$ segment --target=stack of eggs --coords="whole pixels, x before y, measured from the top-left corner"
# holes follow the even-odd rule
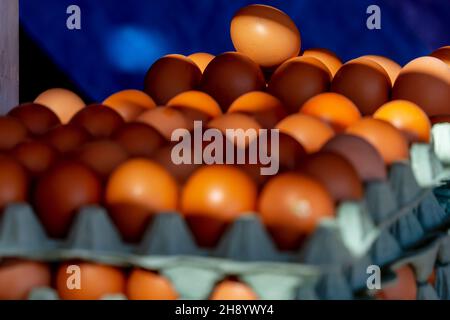
[[[343,63],[331,52],[322,48],[302,51],[300,32],[288,16],[275,8],[262,5],[252,5],[239,10],[231,22],[231,36],[236,52],[226,52],[215,57],[203,52],[189,56],[165,55],[151,66],[145,78],[144,90],[125,90],[112,95],[99,104],[87,106],[75,93],[62,89],[51,89],[41,94],[34,102],[18,106],[0,120],[0,211],[13,202],[31,202],[49,236],[56,238],[65,238],[79,208],[96,203],[105,207],[125,240],[134,243],[140,240],[147,225],[154,215],[161,212],[178,211],[184,216],[200,246],[213,247],[229,224],[248,212],[257,212],[280,249],[287,250],[297,248],[306,237],[311,234],[322,219],[334,217],[336,206],[342,201],[362,199],[366,182],[387,179],[388,166],[408,159],[410,144],[430,141],[431,124],[450,121],[450,47],[443,47],[430,56],[417,58],[403,67],[388,58],[368,55]],[[278,129],[280,133],[279,151],[280,171],[276,176],[261,176],[258,165],[226,165],[174,164],[170,157],[174,146],[171,137],[175,129],[194,130],[194,121],[202,121],[208,129]],[[126,282],[123,272],[113,268],[86,264],[84,276],[95,278],[100,287],[74,294],[63,289],[66,273],[58,271],[56,285],[62,298],[97,298],[108,293],[126,293],[131,298],[176,298],[177,294],[166,280],[158,275],[139,270],[133,271]],[[20,284],[18,299],[32,285],[50,282],[50,271],[44,265],[22,262],[18,265],[6,264],[0,267],[0,288],[11,288],[1,283],[12,279],[9,275],[36,274],[27,284]],[[252,298],[256,296],[242,284],[230,279],[219,285],[213,296],[220,297]],[[110,278],[103,288],[97,279]],[[0,297],[11,297],[6,293],[0,291]]]

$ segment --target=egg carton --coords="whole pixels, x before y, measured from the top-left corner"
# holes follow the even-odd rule
[[[140,244],[132,245],[123,242],[119,233],[104,208],[94,206],[83,208],[76,217],[67,239],[61,240],[49,239],[32,208],[26,204],[10,205],[3,214],[0,223],[0,258],[23,258],[47,261],[84,260],[125,267],[139,267],[160,272],[172,281],[183,298],[194,299],[204,299],[208,297],[212,286],[218,281],[228,276],[236,276],[252,286],[261,298],[268,299],[295,299],[300,289],[321,287],[319,298],[333,297],[337,293],[348,296],[365,288],[367,276],[366,270],[369,265],[387,266],[420,245],[436,230],[443,230],[449,223],[449,216],[439,204],[432,191],[418,186],[409,163],[400,161],[391,167],[388,181],[371,182],[366,187],[365,199],[358,202],[346,202],[339,205],[336,219],[324,219],[315,231],[297,252],[279,252],[256,214],[251,213],[238,219],[225,233],[216,248],[208,250],[197,246],[193,236],[181,215],[175,212],[157,215],[149,226]],[[307,291],[300,290],[303,296],[308,296]],[[341,288],[346,282],[348,289]]]
[[[420,186],[425,187],[438,187],[450,180],[450,123],[441,123],[433,126],[431,137],[431,141],[429,144],[421,143],[414,144],[411,148],[410,152],[411,156],[411,165],[415,174],[415,176]]]

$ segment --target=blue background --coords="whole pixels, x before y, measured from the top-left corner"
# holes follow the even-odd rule
[[[281,9],[291,16],[299,28],[302,35],[302,49],[321,47],[332,50],[345,61],[366,54],[378,54],[388,56],[403,65],[417,56],[426,55],[438,47],[450,44],[450,0],[284,0],[262,1],[231,0],[63,0],[20,0],[21,22],[26,31],[64,72],[77,84],[83,94],[99,102],[115,91],[131,88],[142,88],[143,77],[149,66],[160,56],[171,53],[189,54],[201,51],[216,54],[234,49],[229,34],[229,24],[234,13],[242,6],[254,3],[270,4]],[[366,8],[372,4],[380,5],[382,17],[382,30],[368,30],[366,26]],[[72,32],[66,28],[67,7],[73,4],[81,6],[82,30]]]

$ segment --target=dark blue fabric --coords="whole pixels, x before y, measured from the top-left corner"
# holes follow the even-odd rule
[[[229,34],[229,23],[234,13],[241,7],[256,2],[244,0],[38,0],[20,0],[21,21],[30,34],[62,69],[92,98],[99,101],[113,92],[127,88],[141,88],[144,75],[149,66],[161,55],[172,53],[188,54],[200,51],[210,52],[216,54],[233,49]],[[296,22],[302,34],[303,48],[322,47],[334,50],[344,61],[365,54],[383,54],[403,64],[418,56],[424,55],[441,46],[450,44],[450,0],[280,0],[266,1],[262,0],[258,2],[276,6],[290,15]],[[82,31],[71,31],[66,28],[67,7],[73,4],[80,5],[82,12]],[[372,4],[380,5],[382,15],[382,29],[370,31],[366,27],[366,8]]]

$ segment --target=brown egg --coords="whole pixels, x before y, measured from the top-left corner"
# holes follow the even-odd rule
[[[28,189],[29,183],[26,171],[20,164],[18,161],[10,157],[4,155],[0,155],[0,213],[9,203],[23,202],[27,201],[28,197]]]
[[[223,165],[212,165],[210,166],[204,166],[196,171],[189,179],[182,190],[180,207],[182,212],[186,218],[193,231],[199,245],[204,246],[213,246],[219,239],[226,225],[243,215],[256,210],[257,190],[256,185],[248,175],[236,167]]]
[[[156,105],[152,98],[145,93],[139,90],[126,90],[115,93],[104,100],[102,104],[111,108],[118,112],[122,116],[125,121],[132,121],[136,119],[138,115],[148,109],[152,109],[156,107]]]
[[[377,298],[384,300],[416,300],[418,291],[415,273],[410,266],[404,266],[395,271],[397,278],[395,283],[384,286],[377,294]]]
[[[389,123],[384,121],[367,117],[354,124],[347,129],[347,133],[359,136],[365,139],[375,147],[384,159],[385,163],[389,165],[393,163],[393,162],[405,160],[409,158],[409,148],[407,139],[400,131]]]
[[[338,134],[327,142],[322,149],[324,151],[330,151],[339,154],[350,162],[358,173],[359,177],[362,181],[383,180],[387,180],[387,172],[383,158],[376,148],[366,140],[358,136],[347,134]]]
[[[442,61],[433,57],[421,57],[412,61],[403,67],[394,85],[393,92],[393,99],[402,100],[408,100],[418,105],[426,112],[428,116],[432,116],[450,113],[450,68]]]
[[[46,264],[37,262],[21,260],[16,260],[12,261],[8,261],[0,264],[0,300],[26,300],[33,289],[44,287],[50,287],[51,283],[51,272],[49,266]]]
[[[144,91],[153,98],[157,105],[166,105],[169,100],[179,94],[186,91],[193,90],[198,86],[201,80],[202,73],[198,66],[190,59],[181,55],[168,55],[157,60],[150,68],[147,73],[145,78]]]
[[[34,135],[40,135],[45,133],[51,129],[55,127],[60,125],[61,123],[57,115],[53,111],[46,107],[38,104],[32,103],[27,103],[19,106],[10,111],[8,115],[16,118],[20,120],[27,128],[30,133]]]
[[[264,76],[259,66],[245,55],[235,52],[228,52],[220,55],[212,60],[204,72],[201,86],[202,90],[212,96],[220,105],[223,111],[226,112],[233,101],[234,101],[240,96],[248,92],[266,89]]]
[[[34,102],[38,104],[41,104],[49,108],[59,117],[60,121],[64,124],[68,123],[75,114],[85,107],[85,103],[83,101],[79,96],[72,92],[68,90],[59,88],[50,89],[42,93],[36,98]]]
[[[450,46],[445,46],[443,47],[442,47],[433,52],[430,56],[437,58],[441,60],[449,66],[450,66]]]
[[[334,136],[334,131],[329,125],[314,117],[302,114],[294,114],[287,117],[280,122],[276,127],[281,132],[290,136],[297,140],[305,149],[309,153],[313,153],[317,151],[330,139]]]
[[[112,109],[102,105],[90,105],[79,112],[74,116],[70,122],[71,124],[75,124],[80,126],[87,130],[93,137],[98,138],[105,138],[110,136],[111,134],[125,123],[123,119],[117,112]]]
[[[316,95],[329,90],[331,75],[326,66],[321,62],[315,58],[311,57],[298,57],[289,60],[284,63],[274,72],[268,85],[268,92],[280,99],[283,103],[288,113],[297,113],[299,109],[307,100]]]
[[[88,141],[92,138],[91,136],[84,128],[74,124],[67,124],[55,128],[51,130],[42,137],[42,140],[52,146],[58,151],[62,153],[68,153],[73,151]]]
[[[431,116],[430,119],[432,125],[434,125],[440,123],[450,123],[450,114],[446,115],[441,115]]]
[[[37,213],[47,231],[50,236],[59,238],[64,237],[67,233],[74,217],[80,208],[87,205],[98,204],[101,199],[101,182],[94,172],[84,165],[80,163],[72,161],[64,161],[49,169],[39,180],[34,195],[34,204]]]
[[[177,129],[189,129],[190,125],[188,119],[178,110],[174,108],[164,107],[160,107],[147,111],[141,114],[136,120],[138,122],[144,123],[148,125],[158,131],[167,141],[171,141],[172,133]]]
[[[239,10],[232,19],[230,31],[233,44],[237,51],[246,55],[261,66],[267,68],[275,67],[287,60],[298,55],[301,47],[301,40],[300,33],[295,24],[288,15],[274,7],[256,4],[245,7]]]
[[[222,111],[219,105],[212,97],[205,93],[200,91],[193,91],[195,90],[181,93],[170,100],[167,104],[168,107],[176,108],[182,110],[191,110],[196,111],[202,113],[206,115],[206,119],[214,118],[221,115]]]
[[[217,285],[211,295],[210,300],[258,300],[256,293],[250,287],[243,283],[236,281],[229,280],[225,280]]]
[[[54,164],[58,157],[58,152],[54,148],[47,144],[43,142],[35,141],[27,141],[29,142],[24,142],[18,145],[12,150],[12,154],[28,171],[33,177],[39,176],[49,169],[51,165]]]
[[[300,172],[312,176],[324,186],[333,198],[335,201],[358,200],[362,198],[363,194],[363,186],[357,172],[351,163],[342,156],[336,153],[322,151],[308,157],[300,163],[299,168]]]
[[[258,208],[262,218],[278,245],[282,249],[297,249],[302,238],[314,231],[321,219],[334,217],[334,202],[331,196],[323,185],[319,182],[311,177],[295,173],[283,173],[271,178],[264,187],[259,197]]]
[[[256,120],[249,116],[244,114],[238,113],[228,113],[224,115],[216,118],[209,122],[207,126],[210,128],[218,129],[227,139],[227,130],[234,130],[241,129],[245,131],[249,130],[254,130],[255,134],[254,138],[256,139],[260,129],[262,129],[260,125]],[[250,136],[244,140],[235,137],[233,144],[240,148],[244,149],[253,141]]]
[[[334,77],[331,88],[331,91],[344,95],[355,103],[363,115],[372,115],[378,108],[390,99],[391,83],[388,75],[384,69],[377,63],[368,59],[357,59],[349,62],[342,66]]]
[[[385,70],[389,77],[391,81],[392,86],[393,86],[402,68],[399,64],[389,58],[377,55],[368,55],[360,57],[360,59],[368,59],[377,63]]]
[[[26,140],[28,133],[27,129],[21,121],[13,117],[9,116],[0,116],[0,150],[4,151],[5,150],[9,150],[13,148],[18,144]]]
[[[116,225],[121,232],[125,240],[134,242],[139,240],[147,227],[149,222],[154,214],[163,212],[172,211],[177,208],[178,194],[178,187],[176,182],[172,175],[156,162],[144,159],[131,159],[122,164],[112,173],[108,182],[105,194],[105,202],[109,210],[109,212]]]
[[[229,108],[228,113],[240,112],[251,116],[263,126],[261,127],[270,129],[274,128],[276,124],[284,118],[287,114],[281,101],[277,98],[267,93],[259,91],[254,91],[245,94],[236,99]]]
[[[157,130],[144,123],[131,122],[124,125],[114,132],[111,138],[122,146],[131,157],[150,157],[165,144],[166,140]]]
[[[312,57],[317,59],[325,65],[328,68],[333,78],[335,75],[342,65],[342,63],[340,59],[331,51],[326,49],[320,48],[312,48],[314,49],[309,49],[304,51],[303,56],[308,57]]]
[[[154,161],[158,163],[166,169],[175,179],[180,186],[184,185],[193,172],[202,166],[199,164],[195,164],[194,159],[194,148],[192,145],[191,154],[191,159],[190,163],[182,164],[175,164],[172,158],[172,151],[174,147],[178,144],[177,142],[169,143],[169,144],[158,149],[155,153],[152,158]]]
[[[129,300],[178,300],[179,295],[169,280],[165,277],[149,271],[138,269],[134,269],[131,273],[127,282],[126,293]]]
[[[63,263],[58,268],[56,276],[56,289],[61,299],[66,300],[98,300],[110,295],[125,294],[126,278],[124,272],[118,268],[99,264],[84,262],[79,263],[75,262],[73,263]],[[70,288],[68,284],[79,285],[79,288]],[[79,277],[79,283],[75,281],[77,274]]]
[[[206,68],[208,65],[215,57],[214,55],[208,53],[204,53],[200,52],[199,53],[195,53],[188,56],[189,60],[190,59],[198,66],[202,73],[203,73]]]
[[[76,152],[75,157],[77,159],[95,172],[103,179],[107,179],[109,175],[113,172],[113,170],[128,159],[128,154],[121,145],[116,142],[109,140],[98,140],[96,141],[90,142],[84,145]]]

